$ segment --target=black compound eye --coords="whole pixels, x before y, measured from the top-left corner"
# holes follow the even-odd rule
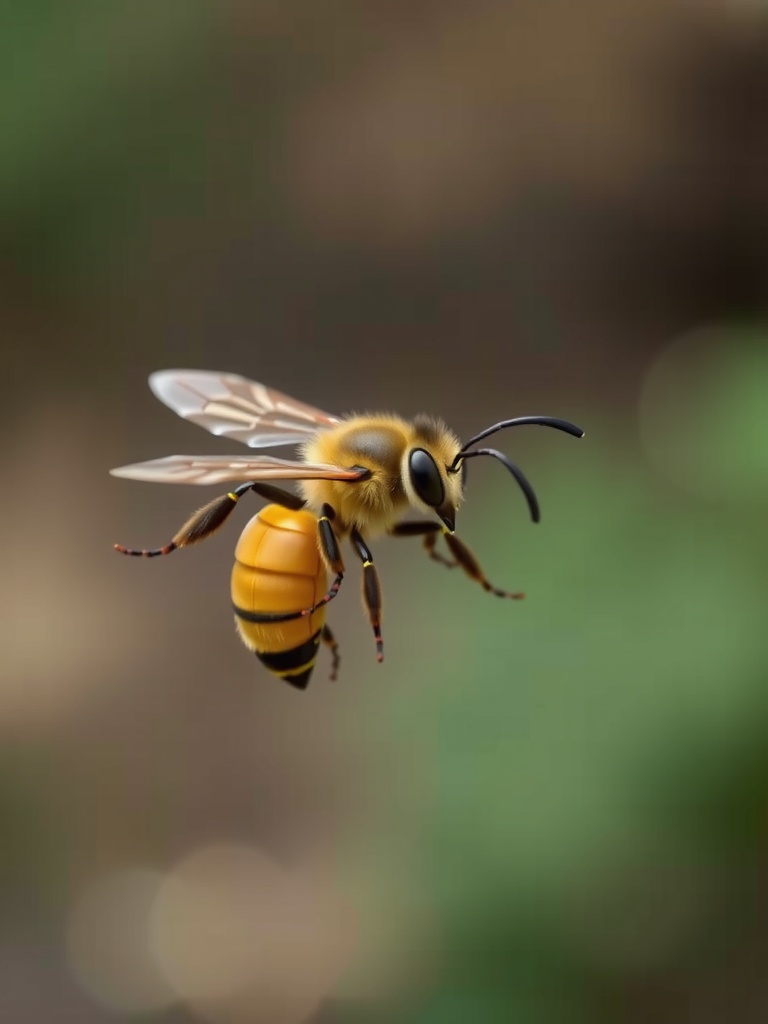
[[[409,469],[411,482],[419,498],[427,505],[431,507],[438,507],[444,502],[444,486],[439,470],[432,456],[425,450],[417,448],[410,453],[409,460]]]

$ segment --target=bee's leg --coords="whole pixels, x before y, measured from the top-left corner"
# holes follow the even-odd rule
[[[494,587],[486,578],[479,564],[469,549],[452,533],[444,528],[443,533],[447,544],[451,553],[468,576],[477,582],[487,591],[499,597],[518,600],[523,599],[525,595],[520,592],[510,592]]]
[[[495,587],[487,580],[475,557],[465,544],[446,528],[438,523],[430,521],[400,523],[390,532],[396,536],[424,535],[424,546],[431,558],[449,567],[460,565],[463,570],[486,590],[500,597],[515,599],[523,599],[525,594],[518,592],[508,592]],[[434,550],[438,532],[441,532],[455,561],[449,561]]]
[[[330,677],[331,682],[337,679],[340,662],[340,657],[338,644],[331,630],[326,623],[323,627],[320,638],[325,645],[329,647],[331,651],[332,661]]]
[[[313,607],[302,611],[300,615],[304,616],[312,614],[315,610],[331,601],[337,594],[344,576],[345,568],[340,552],[337,539],[331,523],[336,514],[330,505],[324,503],[318,521],[318,542],[324,560],[332,572],[336,574],[334,581],[329,590]]]
[[[235,506],[239,498],[251,490],[270,501],[296,511],[304,508],[305,502],[295,494],[268,484],[254,483],[244,483],[225,495],[215,499],[197,511],[187,521],[168,544],[158,549],[130,549],[120,545],[114,545],[115,549],[121,553],[133,556],[153,557],[168,554],[177,549],[201,541],[214,532],[223,524]]]
[[[455,567],[459,562],[450,560],[435,550],[435,546],[440,532],[445,530],[441,524],[433,521],[419,521],[417,522],[407,522],[398,524],[390,531],[392,536],[424,536],[423,545],[430,558],[449,568]]]
[[[217,530],[226,520],[242,495],[252,488],[252,483],[245,483],[224,495],[213,500],[195,512],[184,524],[169,543],[159,549],[130,549],[118,544],[113,545],[116,550],[125,555],[151,557],[169,554],[175,550],[201,541]]]
[[[319,608],[333,600],[337,594],[344,576],[345,568],[340,553],[337,540],[330,521],[335,518],[335,511],[327,504],[323,506],[322,513],[318,520],[318,541],[325,561],[336,574],[334,581],[327,593],[311,607],[293,612],[278,612],[274,613],[260,612],[247,612],[243,609],[235,608],[236,613],[247,621],[261,623],[281,622],[290,621],[309,616]],[[270,488],[273,492],[279,489]]]
[[[254,483],[249,485],[255,493],[273,503],[278,504],[291,510],[296,511],[302,510],[307,503],[297,495],[291,492],[269,484],[263,483]]]
[[[363,598],[374,634],[378,662],[383,662],[383,643],[380,626],[381,606],[381,593],[377,570],[374,565],[372,555],[361,535],[354,527],[350,534],[351,541],[363,563]]]

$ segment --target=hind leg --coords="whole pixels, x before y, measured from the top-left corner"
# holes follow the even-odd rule
[[[337,679],[340,662],[340,657],[338,644],[331,630],[326,623],[323,627],[320,638],[323,643],[330,648],[332,660],[330,678],[331,682]]]
[[[169,554],[178,549],[198,542],[209,536],[221,527],[235,507],[240,497],[251,490],[270,501],[296,511],[302,509],[306,503],[296,495],[277,487],[268,484],[244,483],[224,495],[214,499],[194,513],[184,524],[169,543],[157,549],[131,549],[119,544],[114,545],[115,550],[125,555],[148,557],[154,557]]]

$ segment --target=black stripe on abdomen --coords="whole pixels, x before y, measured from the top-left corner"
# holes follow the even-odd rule
[[[303,615],[302,611],[279,613],[249,611],[241,608],[237,605],[233,603],[232,607],[235,615],[243,621],[258,624],[268,624],[295,620],[301,618]]]
[[[260,661],[271,671],[276,674],[295,687],[303,689],[307,686],[313,669],[320,641],[319,629],[309,640],[289,650],[277,652],[255,652]]]

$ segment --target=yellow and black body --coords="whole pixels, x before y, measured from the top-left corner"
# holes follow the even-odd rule
[[[504,465],[524,492],[532,521],[539,522],[539,504],[532,487],[517,465],[496,449],[474,446],[499,431],[526,424],[550,427],[581,438],[582,428],[556,417],[533,415],[498,421],[463,443],[441,420],[420,414],[409,421],[392,414],[332,415],[255,381],[234,374],[195,370],[165,370],[150,375],[150,387],[160,400],[179,415],[218,436],[231,437],[253,448],[300,444],[300,457],[287,459],[258,454],[213,456],[174,455],[113,469],[115,476],[167,483],[202,484],[238,483],[233,489],[198,509],[166,545],[148,550],[114,546],[125,555],[156,557],[196,543],[216,532],[248,491],[270,502],[245,527],[237,545],[230,586],[237,631],[243,642],[271,672],[300,690],[307,687],[321,641],[332,649],[332,680],[338,672],[339,650],[325,621],[326,606],[336,595],[346,572],[339,545],[347,539],[362,565],[362,598],[374,638],[377,661],[383,660],[381,588],[367,537],[380,535],[421,537],[428,557],[449,567],[458,566],[486,591],[502,598],[521,599],[523,593],[498,588],[489,582],[473,553],[454,533],[456,514],[464,493],[466,459],[490,456]],[[270,481],[297,481],[302,494],[285,491]],[[409,509],[429,516],[423,521],[400,521]],[[439,538],[444,538],[449,558],[434,549]],[[335,576],[327,590],[329,572]]]
[[[328,575],[318,547],[318,518],[307,511],[296,511],[271,503],[262,509],[246,524],[237,544],[231,578],[231,593],[237,631],[243,642],[271,672],[297,688],[304,689],[308,685],[325,625],[326,606],[322,603],[310,615],[279,621],[280,614],[315,608],[327,591]]]

